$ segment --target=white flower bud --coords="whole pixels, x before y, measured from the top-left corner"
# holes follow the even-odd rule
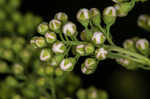
[[[46,32],[45,37],[47,42],[52,44],[53,43],[57,40],[57,37],[55,33],[53,32]]]
[[[50,21],[49,24],[49,28],[53,31],[58,33],[60,30],[62,23],[58,20],[54,19]]]
[[[56,19],[61,21],[65,22],[69,19],[68,18],[67,14],[63,12],[60,12],[56,14],[55,17]]]
[[[51,59],[52,55],[52,54],[51,50],[50,50],[46,48],[44,50],[43,48],[40,54],[40,60],[42,61],[46,61]]]
[[[60,64],[60,68],[65,71],[72,71],[74,67],[75,61],[73,58],[66,58],[65,60],[64,58]]]
[[[39,25],[37,29],[38,33],[42,34],[42,35],[46,33],[48,31],[49,27],[48,28],[48,23],[44,22],[43,22],[40,24]]]
[[[79,44],[81,45],[77,45],[76,48],[76,53],[77,53],[82,56],[86,55],[85,54],[85,50],[84,49],[85,45],[83,44]]]
[[[106,57],[108,53],[108,51],[103,48],[98,48],[100,49],[96,49],[95,53],[96,57],[98,60],[102,60],[106,59]]]
[[[66,23],[63,27],[63,33],[68,36],[74,36],[76,32],[77,31],[76,26],[74,23],[70,22]]]
[[[99,32],[95,32],[92,37],[92,42],[97,45],[102,44],[103,44],[106,38],[105,37],[103,34],[104,33]]]
[[[104,22],[106,25],[110,25],[114,24],[117,16],[116,9],[112,6],[105,8],[103,14],[103,18]]]
[[[80,9],[77,14],[77,19],[83,26],[87,27],[89,22],[90,16],[89,10],[85,8],[81,9]]]
[[[63,43],[58,41],[59,42],[57,42],[52,45],[52,51],[57,54],[63,54],[64,53],[66,48],[64,44]]]
[[[149,42],[145,39],[139,39],[136,43],[136,48],[140,50],[144,50],[149,48]]]

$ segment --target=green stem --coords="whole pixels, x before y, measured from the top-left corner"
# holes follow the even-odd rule
[[[150,66],[150,60],[146,57],[142,55],[138,54],[134,52],[129,51],[125,49],[115,46],[107,46],[108,50],[111,51],[116,51],[114,52],[122,53],[122,55],[126,56],[126,54],[129,58],[130,56],[130,60],[132,57],[132,61],[134,57],[136,60],[133,60],[141,63],[142,61],[144,65],[145,64],[146,64]],[[137,60],[138,60],[139,61],[137,61]]]
[[[131,3],[131,9],[135,6],[136,0],[131,0],[130,5]]]
[[[64,44],[71,45],[76,45],[83,44],[87,44],[87,42],[75,41],[63,41]]]
[[[98,25],[99,30],[104,33],[105,37],[106,36],[106,32],[104,28],[103,30],[103,27],[100,25]]]
[[[113,42],[111,37],[110,36],[110,29],[111,25],[107,25],[106,28],[106,37],[108,41],[111,45],[115,45]]]
[[[62,33],[59,33],[60,39],[63,41],[65,41],[62,35]]]
[[[51,82],[50,80],[51,84],[51,89],[52,95],[52,99],[56,99],[56,98],[55,85],[53,75],[51,75]]]

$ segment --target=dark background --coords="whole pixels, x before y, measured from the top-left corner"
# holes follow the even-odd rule
[[[125,69],[119,65],[113,60],[108,59],[104,61],[100,62],[98,68],[94,74],[87,76],[82,74],[80,70],[80,64],[83,60],[84,59],[80,59],[75,69],[75,73],[79,75],[82,79],[83,83],[83,87],[87,88],[89,86],[93,85],[97,87],[108,91],[110,98],[111,99],[150,99],[149,97],[150,97],[148,93],[150,90],[150,78],[149,80],[150,73],[149,71],[141,70],[133,71],[129,71]],[[77,11],[81,8],[90,8],[94,7],[100,9],[102,13],[102,11],[105,7],[110,6],[114,4],[111,0],[23,0],[22,5],[20,10],[24,13],[29,11],[37,15],[41,16],[44,20],[45,21],[50,21],[57,12],[62,11],[68,14],[70,20],[74,22],[78,25],[78,29],[80,32],[83,28],[76,20],[76,15]],[[127,17],[119,18],[117,19],[116,24],[112,26],[111,31],[113,38],[114,42],[118,45],[121,46],[124,40],[131,37],[138,36],[150,40],[150,33],[144,30],[137,26],[137,19],[139,15],[144,14],[149,14],[150,16],[150,2],[146,2],[144,3],[137,3],[135,7],[129,14]],[[123,94],[122,95],[120,91],[125,92],[126,89],[122,88],[126,88],[125,85],[122,87],[118,87],[123,83],[127,84],[127,88],[127,92],[133,90],[132,97],[128,96],[129,95],[125,93]],[[134,93],[135,90],[140,90],[139,93],[142,92],[143,98],[137,98],[136,95],[138,93]],[[140,87],[141,89],[137,89],[137,87]],[[129,81],[128,83],[128,79],[129,77]],[[139,83],[139,85],[135,84]],[[127,77],[127,79],[124,78]]]

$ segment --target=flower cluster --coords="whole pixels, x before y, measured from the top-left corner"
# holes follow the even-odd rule
[[[33,33],[35,28],[36,26],[37,28],[37,23],[38,25],[40,21],[41,23],[41,18],[37,16],[36,16],[31,13],[22,14],[22,13],[18,11],[21,1],[22,0],[1,0],[0,3],[0,7],[1,5],[0,10],[0,32],[3,32],[0,34],[2,34],[6,35],[6,33],[9,33],[9,35],[13,35],[11,34],[15,32],[21,35],[25,35],[31,33]]]
[[[30,41],[34,48],[40,48],[41,52],[40,53],[40,60],[45,62],[52,66],[61,68],[64,71],[72,71],[79,58],[79,57],[86,56],[93,56],[93,57],[85,59],[81,67],[81,71],[85,74],[89,74],[93,73],[96,69],[98,62],[102,60],[106,59],[108,52],[103,45],[106,39],[106,37],[104,33],[99,29],[98,28],[99,25],[101,20],[100,17],[100,11],[96,8],[92,8],[89,10],[85,8],[78,10],[77,16],[77,20],[86,28],[80,33],[78,33],[76,25],[68,19],[68,15],[63,12],[60,12],[56,14],[52,20],[51,19],[49,23],[43,22],[37,27],[37,29],[38,33],[42,35],[40,36],[34,36]],[[112,15],[108,15],[112,9],[114,11],[116,10],[114,8],[110,7],[104,11],[104,17],[110,16]],[[77,35],[79,34],[80,34],[80,38],[82,41],[77,40]],[[114,12],[112,16],[112,17],[116,16],[116,13]],[[70,51],[71,49],[71,53],[75,56],[71,56]],[[91,24],[90,29],[87,27]],[[97,25],[97,27],[95,26],[93,25]]]

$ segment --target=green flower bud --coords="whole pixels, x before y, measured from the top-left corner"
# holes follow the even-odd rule
[[[136,52],[135,46],[135,42],[133,40],[127,39],[129,40],[125,40],[123,44],[123,47],[131,51]]]
[[[137,47],[138,51],[145,55],[148,55],[149,53],[149,44],[148,40],[144,39],[139,39],[138,41],[137,39],[136,45],[136,49]]]
[[[94,44],[99,45],[104,43],[106,38],[105,37],[103,33],[99,32],[95,32],[94,34],[93,32],[92,41]]]
[[[54,68],[51,66],[46,66],[45,69],[45,73],[48,75],[52,75],[54,71]]]
[[[100,25],[101,21],[101,16],[100,11],[96,8],[91,8],[90,11],[91,21],[92,19],[93,24],[97,25],[96,26]]]
[[[46,46],[46,43],[45,38],[41,37],[33,37],[30,42],[33,47],[38,48],[36,47],[41,48],[42,48]]]
[[[82,56],[86,55],[85,54],[85,45],[83,44],[79,44],[81,45],[77,45],[76,48],[76,53]]]
[[[63,12],[60,12],[55,15],[55,19],[59,20],[63,22],[67,22],[68,18],[67,14]]]
[[[137,69],[138,65],[138,64],[130,60],[122,58],[118,58],[120,59],[116,59],[117,62],[127,69],[132,70],[133,70]]]
[[[55,42],[57,39],[57,37],[55,33],[53,32],[49,32],[51,31],[47,32],[46,31],[45,37],[47,42],[51,44]]]
[[[42,77],[40,78],[36,81],[36,83],[39,87],[43,87],[45,85],[46,81],[46,79]]]
[[[99,95],[96,88],[92,87],[91,86],[88,90],[88,94],[86,95],[88,95],[88,99],[98,99],[98,95]]]
[[[38,67],[36,71],[38,75],[44,76],[45,74],[45,68],[40,66],[41,67]]]
[[[67,22],[63,27],[63,30],[62,30],[64,34],[65,35],[70,36],[74,36],[76,32],[77,31],[76,26],[75,24],[71,22]]]
[[[11,15],[12,20],[17,23],[20,23],[22,19],[21,13],[19,12],[13,12],[15,13]]]
[[[87,27],[89,23],[90,15],[89,10],[85,8],[81,9],[80,9],[77,14],[77,16],[76,16],[78,21],[85,27]]]
[[[117,11],[117,15],[120,17],[122,17],[127,16],[128,12],[132,9],[131,4],[132,3],[126,2],[125,3],[117,4],[115,7]]]
[[[9,49],[5,49],[4,52],[3,52],[1,57],[9,61],[13,61],[14,57],[14,55],[13,51]]]
[[[81,40],[85,41],[86,39],[86,31],[84,29],[80,34],[80,36]]]
[[[81,69],[82,73],[87,75],[91,74],[95,71],[97,67],[96,60],[93,58],[87,58],[83,64],[82,63]]]
[[[60,64],[60,68],[64,71],[72,71],[75,65],[75,61],[76,62],[74,58],[66,58],[65,60],[64,58]]]
[[[13,77],[12,76],[8,76],[5,80],[7,85],[11,87],[16,87],[18,85],[18,81]]]
[[[56,68],[55,70],[55,74],[58,78],[59,77],[63,75],[63,73],[62,69],[58,68]]]
[[[147,30],[150,30],[147,23],[149,18],[149,16],[144,14],[142,15],[140,15],[137,22],[139,24],[137,25]]]
[[[83,89],[79,89],[76,94],[78,98],[79,99],[87,99],[87,95],[85,90]]]
[[[53,31],[57,33],[61,32],[60,31],[60,30],[62,23],[58,20],[54,19],[50,21],[49,24],[49,28]]]
[[[18,64],[14,64],[12,68],[13,72],[15,75],[19,75],[23,73],[24,71],[24,69],[22,65]]]
[[[99,95],[99,99],[108,99],[108,95],[106,91],[102,90],[97,91],[100,93],[98,93]]]
[[[3,48],[8,48],[8,49],[12,47],[13,43],[12,45],[12,40],[8,37],[6,37],[2,39],[1,43]]]
[[[114,7],[110,6],[110,7],[105,8],[103,12],[103,19],[105,24],[107,25],[111,25],[115,23],[117,15],[116,10]]]
[[[1,61],[0,62],[0,73],[4,73],[8,72],[9,69],[7,64],[5,62]]]
[[[43,61],[49,61],[52,57],[52,53],[50,49],[46,48],[45,48],[41,50],[40,56],[40,60]]]
[[[96,58],[96,59],[101,60],[102,60],[106,59],[108,52],[106,49],[102,48],[98,48],[98,50],[97,48],[95,52]]]
[[[85,54],[88,55],[92,54],[93,53],[95,49],[93,44],[89,43],[85,45]]]
[[[14,9],[18,8],[21,2],[21,0],[9,0],[8,4],[10,9]]]
[[[39,25],[37,29],[38,33],[42,34],[43,36],[49,29],[48,23],[44,22],[43,22],[40,24]]]
[[[66,48],[64,44],[62,42],[58,41],[56,42],[52,45],[52,51],[57,54],[63,54],[65,52]]]
[[[1,10],[0,11],[0,20],[2,21],[6,19],[6,15],[5,11]],[[4,0],[2,0],[2,1],[3,1]]]
[[[16,95],[13,95],[12,99],[22,99],[22,97],[18,94],[14,94]]]
[[[51,60],[50,65],[53,66],[58,66],[64,57],[63,55],[55,55]]]

